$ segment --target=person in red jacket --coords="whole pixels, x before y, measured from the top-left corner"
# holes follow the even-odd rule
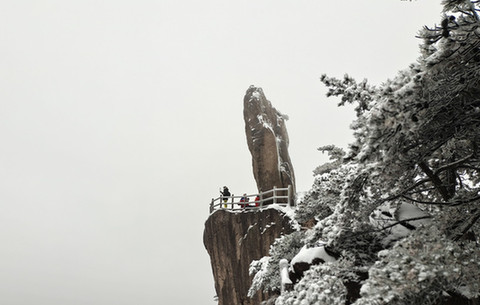
[[[259,200],[260,202],[260,196],[258,195],[256,196],[254,202],[255,200],[255,205],[257,208],[260,204]]]
[[[248,198],[246,193],[245,193],[240,200],[241,203],[239,204],[241,208],[244,208],[248,206],[249,198]]]

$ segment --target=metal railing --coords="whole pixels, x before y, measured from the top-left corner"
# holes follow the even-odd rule
[[[229,196],[221,196],[217,198],[212,198],[210,205],[210,213],[218,209],[238,210],[253,209],[258,209],[270,204],[277,204],[283,206],[290,206],[292,203],[292,186],[290,185],[286,188],[274,188],[270,190],[256,194],[237,196],[233,195]]]

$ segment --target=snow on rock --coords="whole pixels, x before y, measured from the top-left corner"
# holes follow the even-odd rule
[[[289,275],[289,267],[288,260],[284,259],[282,259],[279,261],[280,273],[281,281],[281,285],[282,293],[284,290],[286,285],[292,285],[293,283],[290,278]]]
[[[291,269],[290,275],[290,279],[295,283],[301,280],[305,272],[310,269],[311,266],[316,265],[327,262],[335,262],[336,258],[332,256],[328,253],[323,245],[309,248],[305,245],[290,262]]]
[[[259,100],[261,96],[260,92],[259,91],[255,91],[252,93],[252,97],[256,99],[257,100]]]
[[[377,228],[386,230],[388,233],[382,242],[386,245],[392,242],[407,236],[414,230],[421,226],[425,226],[431,223],[430,215],[413,204],[407,203],[403,203],[398,207],[392,207],[388,205],[383,205],[377,208],[370,216],[370,222]]]
[[[419,218],[429,217],[429,214],[412,204],[406,203],[402,203],[404,204],[401,204],[397,211],[398,219],[399,220],[406,220],[410,219]],[[431,220],[430,218],[426,218],[424,219],[413,220],[409,221],[409,223],[415,226],[430,224]]]
[[[320,259],[324,261],[325,262],[335,262],[336,260],[335,258],[327,253],[324,246],[322,246],[324,245],[316,247],[308,248],[305,246],[301,249],[297,255],[292,259],[291,264],[291,265],[295,265],[297,263],[303,263],[312,264],[316,259]]]

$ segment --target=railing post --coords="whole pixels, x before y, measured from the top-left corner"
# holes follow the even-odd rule
[[[273,189],[273,204],[276,204],[277,202],[277,197],[276,197],[277,195],[276,190],[276,186],[274,186]]]
[[[273,195],[269,197],[269,202],[274,204],[287,205],[293,207],[295,204],[295,195],[293,192],[293,186],[289,184],[287,188],[278,188],[274,185],[272,189],[265,192],[259,191],[259,194],[251,195],[247,196],[247,198],[255,196],[259,196],[259,200],[254,201],[259,203],[258,208],[263,208],[265,200],[265,194],[269,194],[272,193]],[[222,193],[219,198],[216,199],[212,198],[209,208],[211,214],[216,209],[215,200],[219,200],[217,209],[221,209],[223,208],[228,209],[228,204],[231,204],[231,210],[235,210],[235,195],[225,196]],[[285,197],[287,197],[287,203],[284,202]],[[287,191],[287,196],[284,195]],[[248,203],[244,203],[248,206]],[[280,198],[282,200],[277,200]],[[229,203],[229,198],[231,200]]]
[[[287,192],[288,198],[287,200],[288,206],[291,206],[291,197],[292,189],[292,185],[288,185],[288,194]]]
[[[259,198],[260,196],[260,205],[259,205],[261,209],[263,206],[263,192],[260,191]]]

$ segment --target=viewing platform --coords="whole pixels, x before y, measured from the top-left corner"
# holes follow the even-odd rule
[[[286,188],[274,188],[270,190],[256,194],[236,196],[232,194],[231,196],[221,196],[217,198],[212,198],[210,206],[210,213],[216,210],[221,209],[232,210],[236,211],[241,210],[245,210],[260,209],[267,205],[274,204],[282,206],[294,206],[292,188],[291,184]]]

